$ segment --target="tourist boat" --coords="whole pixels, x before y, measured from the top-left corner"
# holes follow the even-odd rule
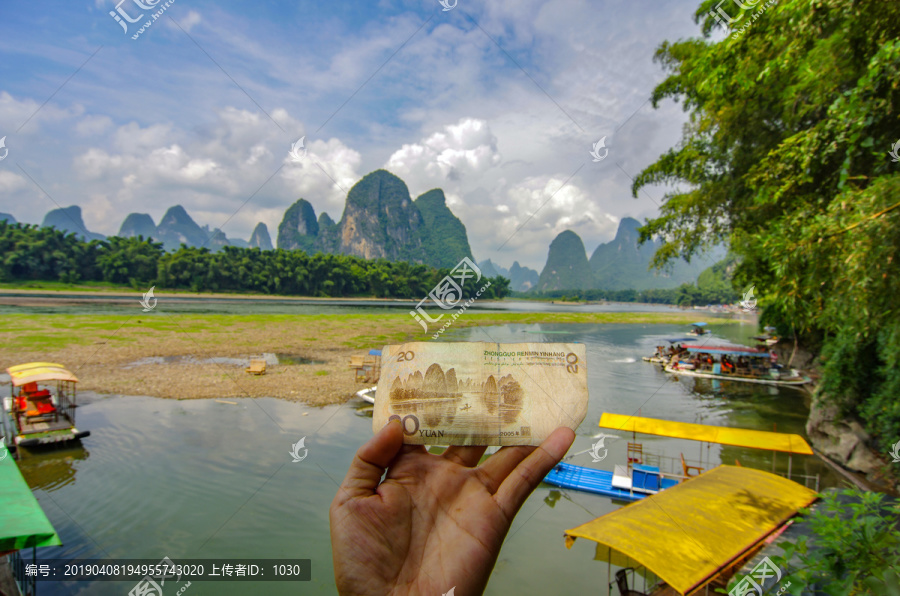
[[[5,415],[1,417],[5,437],[12,437],[7,446],[11,449],[22,447],[34,447],[76,441],[88,436],[91,431],[80,431],[75,427],[76,389],[77,377],[60,364],[40,362],[11,366],[7,371],[11,380],[11,396],[3,399]]]
[[[22,474],[14,458],[1,451],[0,456],[0,493],[3,505],[0,509],[0,593],[12,596],[52,593],[52,590],[38,591],[38,574],[27,571],[27,566],[37,571],[39,563],[47,563],[49,558],[63,556],[59,553],[43,547],[62,546],[60,538]],[[42,548],[39,561],[37,551],[38,547]],[[45,583],[42,588],[50,587]]]
[[[754,336],[751,338],[758,341],[762,344],[769,346],[775,345],[779,341],[779,337],[775,334],[775,327],[766,326],[765,329],[766,333],[758,336]]]
[[[565,546],[571,548],[578,537],[596,542],[594,561],[607,562],[607,596],[616,587],[620,596],[708,596],[722,592],[732,578],[742,579],[765,545],[774,542],[794,515],[816,500],[819,489],[818,477],[795,475],[806,483],[815,478],[815,488],[810,488],[791,480],[792,455],[813,455],[812,449],[801,435],[677,422],[604,412],[598,426],[620,431],[699,441],[703,442],[773,451],[772,471],[776,452],[788,454],[787,477],[739,465],[720,465],[708,470],[686,464],[682,454],[683,480],[577,527],[565,531]],[[634,453],[644,457],[640,443],[628,444],[629,462],[635,461]],[[768,591],[774,582],[769,580],[765,585]]]
[[[543,481],[555,486],[599,494],[619,500],[633,502],[678,484],[677,479],[663,477],[658,467],[636,464],[631,466],[615,465],[613,472],[580,466],[561,462],[555,466]]]
[[[699,336],[710,333],[710,332],[704,328],[708,324],[704,322],[696,322],[692,324],[692,327],[688,334]]]
[[[642,361],[660,364],[665,364],[669,362],[674,353],[669,351],[678,344],[695,341],[695,338],[676,338],[674,339],[666,339],[664,340],[670,344],[669,349],[661,345],[657,347],[656,353],[652,356],[642,358]]]
[[[729,594],[782,594],[786,585],[779,570],[768,558],[753,567],[761,550],[768,544],[776,540],[793,518],[817,499],[817,493],[797,483],[766,471],[736,466],[722,465],[676,486],[565,531],[564,540],[567,548],[572,548],[578,538],[595,542],[592,560],[606,562],[607,596],[616,586],[619,596],[711,596],[725,592],[731,580],[738,582]]]
[[[365,401],[369,403],[374,404],[375,400],[376,386],[374,386],[369,388],[365,388],[356,392],[356,395]]]
[[[627,445],[627,466],[616,465],[613,472],[560,462],[545,477],[544,482],[555,486],[599,494],[615,499],[633,502],[673,487],[704,472],[704,467],[688,464],[682,453],[681,458],[666,458],[644,452],[642,445],[636,441]],[[600,427],[621,431],[662,436],[673,438],[772,451],[774,468],[774,452],[788,453],[788,478],[790,480],[793,454],[814,455],[812,450],[801,435],[678,422],[609,413],[603,413],[599,423]],[[670,459],[672,463],[671,469],[677,469],[678,473],[662,472],[659,466],[648,465],[647,461],[653,458],[657,460]],[[818,491],[818,477],[801,476],[806,483],[815,480],[815,487]]]
[[[686,346],[684,352],[671,360],[664,370],[668,373],[719,380],[729,380],[770,385],[799,386],[809,383],[811,379],[795,369],[787,369],[772,363],[772,355],[768,350],[739,346]]]

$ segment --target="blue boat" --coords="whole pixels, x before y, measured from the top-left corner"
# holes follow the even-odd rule
[[[613,472],[569,464],[561,462],[554,467],[544,480],[546,483],[563,488],[567,488],[599,494],[616,499],[632,502],[676,485],[678,480],[662,477],[658,467],[639,464],[634,464],[630,475],[626,466],[616,465]]]

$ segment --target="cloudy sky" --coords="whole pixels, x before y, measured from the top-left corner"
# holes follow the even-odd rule
[[[199,224],[222,228],[229,237],[247,238],[257,222],[266,222],[273,239],[285,208],[301,196],[338,221],[348,189],[368,172],[384,167],[405,180],[413,197],[437,186],[444,189],[451,208],[466,226],[475,256],[508,266],[515,260],[540,271],[551,239],[568,228],[581,235],[589,252],[612,238],[621,217],[653,217],[665,189],[655,188],[633,200],[629,179],[679,140],[685,117],[680,105],[669,102],[654,111],[647,98],[665,72],[651,59],[660,42],[700,35],[692,17],[699,0],[528,0],[477,2],[463,0],[446,12],[437,0],[215,2],[203,0],[176,0],[153,22],[166,0],[84,0],[73,2],[5,2],[0,5],[0,134],[9,152],[0,163],[0,211],[12,213],[20,221],[39,224],[47,210],[79,204],[89,230],[114,235],[128,212],[149,213],[157,223],[168,207],[181,203]],[[590,158],[591,145],[605,135],[609,155],[598,163]],[[292,143],[305,136],[306,157],[297,163],[289,154]],[[136,23],[119,22],[109,13],[117,8]]]

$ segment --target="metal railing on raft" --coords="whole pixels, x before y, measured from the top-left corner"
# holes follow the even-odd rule
[[[693,476],[685,475],[681,457],[673,457],[643,452],[643,462],[648,465],[654,465],[659,468],[661,473],[665,476],[683,480]],[[792,472],[791,460],[789,459],[788,471],[784,473],[776,470],[773,455],[773,473],[799,483],[818,492],[820,487],[820,474],[813,475],[801,474]],[[684,458],[684,462],[690,467],[697,467],[707,470],[718,465],[708,461],[696,460]],[[665,461],[667,466],[662,465]]]

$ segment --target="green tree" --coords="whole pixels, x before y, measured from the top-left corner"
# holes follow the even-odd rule
[[[808,525],[813,535],[809,539],[803,534],[795,543],[783,542],[778,545],[785,555],[771,558],[774,563],[789,572],[780,584],[791,583],[790,594],[800,594],[803,590],[839,596],[853,594],[857,595],[900,596],[900,534],[897,530],[900,505],[884,503],[884,494],[855,490],[846,490],[839,492],[827,492],[815,510],[804,509],[802,522]]]
[[[726,241],[739,259],[733,275],[740,288],[753,285],[764,304],[763,323],[775,323],[782,335],[796,334],[812,349],[822,348],[824,390],[850,414],[860,416],[883,448],[900,433],[900,319],[898,312],[900,245],[900,168],[887,154],[900,135],[900,3],[877,0],[784,0],[767,8],[744,34],[713,42],[719,24],[709,13],[718,2],[706,0],[694,16],[702,24],[705,38],[663,43],[655,56],[671,74],[652,92],[654,106],[668,98],[682,101],[691,118],[681,142],[635,178],[634,195],[647,184],[669,184],[681,189],[667,193],[659,215],[641,228],[642,241],[662,236],[668,240],[653,256],[659,266],[679,256],[692,256],[703,247]],[[762,3],[744,11],[735,3],[724,3],[723,8],[747,25]]]

